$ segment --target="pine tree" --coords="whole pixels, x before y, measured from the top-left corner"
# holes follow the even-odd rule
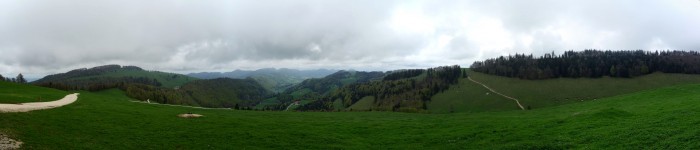
[[[24,78],[22,74],[20,73],[16,78],[16,82],[19,83],[26,83],[27,82]]]

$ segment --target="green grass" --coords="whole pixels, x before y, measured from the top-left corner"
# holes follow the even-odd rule
[[[347,110],[360,111],[366,111],[371,109],[372,105],[373,105],[375,100],[374,96],[366,96],[359,100],[355,103],[349,107],[348,106]]]
[[[69,92],[54,89],[35,86],[30,85],[26,84],[20,84],[9,82],[0,81],[0,103],[7,103],[11,104],[31,102],[39,102],[59,100],[69,94]]]
[[[459,83],[450,87],[450,89],[435,95],[427,105],[428,110],[432,113],[466,112],[498,111],[509,110],[518,110],[520,109],[514,101],[493,93],[482,86],[472,82],[465,78],[459,79]]]
[[[692,84],[649,90],[590,101],[556,106],[526,111],[521,110],[473,113],[427,114],[380,112],[269,112],[226,110],[209,110],[133,103],[118,90],[108,90],[94,93],[81,92],[78,102],[59,108],[21,113],[0,113],[0,131],[24,142],[24,148],[29,149],[700,149],[700,139],[700,116],[700,84]],[[188,112],[203,114],[203,118],[187,119],[174,117],[178,114]]]
[[[700,75],[681,74],[655,73],[634,78],[612,78],[608,77],[598,78],[562,78],[542,80],[524,80],[491,75],[470,71],[469,74],[473,79],[485,84],[495,90],[506,95],[519,99],[521,103],[524,107],[530,106],[533,109],[548,107],[597,99],[623,94],[675,85],[681,84],[700,83]],[[479,99],[486,99],[485,91],[482,89],[474,89],[481,90],[480,93],[466,94],[462,97],[469,97]],[[474,102],[470,109],[478,108],[485,105],[486,102]],[[503,110],[507,108],[513,108],[512,105],[505,107],[501,107],[497,105],[489,105],[486,107],[493,106],[493,110]],[[461,96],[455,94],[444,97],[451,98],[456,98]],[[500,101],[492,103],[502,103]],[[496,95],[490,94],[491,97]]]

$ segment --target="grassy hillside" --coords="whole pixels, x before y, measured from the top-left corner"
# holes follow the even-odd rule
[[[371,109],[375,101],[375,100],[374,96],[366,96],[359,100],[355,103],[346,109],[346,110],[361,111],[366,111]]]
[[[12,103],[12,104],[16,103],[35,102],[48,101],[52,101],[60,99],[69,94],[69,92],[48,88],[41,87],[25,84],[21,84],[9,82],[0,81],[0,103]]]
[[[622,94],[674,85],[692,83],[700,83],[700,75],[658,73],[653,73],[648,75],[632,78],[612,78],[608,77],[596,78],[563,78],[540,80],[527,80],[490,75],[469,71],[469,76],[473,79],[485,84],[495,90],[506,95],[519,99],[522,105],[526,107],[529,106],[534,109],[584,101],[589,101]],[[492,93],[489,95],[485,95],[488,91],[480,86],[472,83],[465,79],[460,79],[460,85],[454,85],[447,91],[441,94],[436,95],[431,102],[430,109],[436,112],[446,112],[451,105],[457,111],[473,111],[502,110],[515,109],[516,107],[511,100],[500,98]]]
[[[514,101],[492,93],[482,86],[472,82],[465,78],[460,78],[458,85],[453,85],[447,90],[433,96],[427,106],[429,112],[434,113],[469,112],[497,111],[508,110],[518,110],[520,109]]]
[[[525,111],[512,111],[477,113],[429,114],[379,112],[268,112],[225,110],[211,110],[133,103],[118,90],[109,90],[93,93],[83,91],[76,103],[58,108],[27,113],[0,113],[0,131],[24,142],[27,149],[243,149],[440,149],[468,149],[477,147],[481,149],[643,149],[700,149],[700,128],[696,128],[700,120],[697,116],[700,111],[700,85],[694,84],[663,88],[590,101]],[[188,112],[203,114],[203,118],[185,119],[175,115]]]

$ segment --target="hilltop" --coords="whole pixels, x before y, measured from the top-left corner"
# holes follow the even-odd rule
[[[179,74],[156,71],[147,71],[141,68],[134,66],[106,65],[90,68],[85,68],[77,69],[64,73],[49,75],[33,82],[32,84],[68,90],[96,90],[109,88],[121,83],[137,83],[169,88],[174,88],[199,79]]]

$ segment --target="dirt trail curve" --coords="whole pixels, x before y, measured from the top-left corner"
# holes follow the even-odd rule
[[[292,104],[288,105],[284,111],[288,111],[290,107],[294,105],[299,105],[295,103],[290,103]]]
[[[474,80],[470,77],[468,77],[469,80],[480,85],[481,85],[490,91],[506,98],[514,100],[517,104],[522,110],[525,110],[525,108],[520,104],[519,100],[514,98],[500,93],[494,90],[487,86],[486,85]]]
[[[78,97],[79,93],[73,93],[75,94],[70,94],[59,100],[47,102],[33,102],[29,103],[13,104],[0,104],[0,113],[15,112],[26,112],[35,110],[48,109],[59,107],[70,104],[76,101]]]

